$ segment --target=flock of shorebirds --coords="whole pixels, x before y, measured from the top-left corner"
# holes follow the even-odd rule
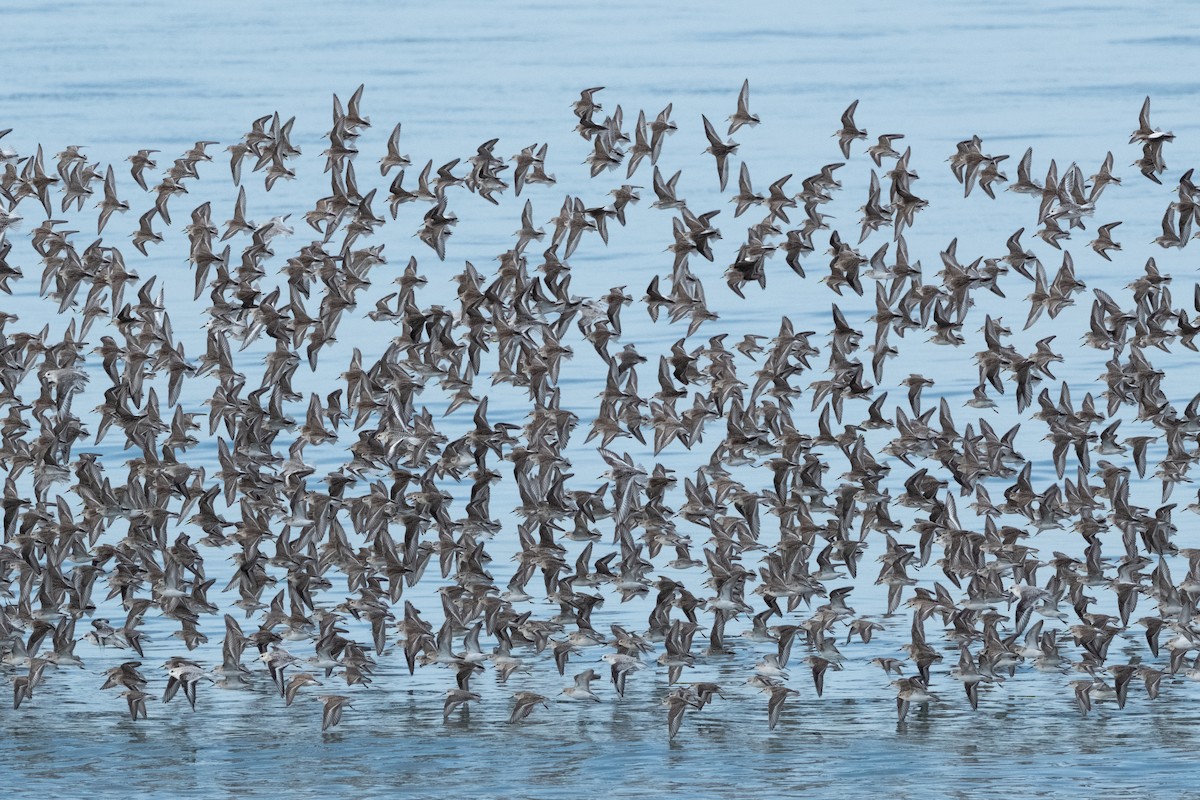
[[[606,662],[608,676],[584,668],[558,699],[616,702],[643,669],[661,676],[669,737],[675,737],[689,712],[736,699],[735,686],[687,679],[689,671],[743,649],[769,650],[739,682],[766,695],[766,724],[773,729],[797,691],[787,670],[803,662],[819,694],[861,643],[887,627],[912,630],[902,654],[872,659],[895,688],[898,716],[935,701],[934,683],[960,684],[972,709],[985,691],[1030,669],[1061,673],[1084,714],[1099,700],[1123,707],[1134,684],[1150,696],[1192,671],[1199,648],[1200,549],[1180,547],[1169,496],[1200,456],[1200,394],[1181,409],[1168,400],[1149,351],[1196,347],[1200,316],[1172,304],[1169,280],[1150,259],[1123,299],[1095,289],[1084,346],[1110,353],[1102,390],[1076,401],[1051,368],[1063,359],[1048,336],[1024,354],[983,297],[1029,291],[1026,329],[1058,314],[1086,290],[1067,250],[1052,277],[1016,231],[1004,251],[963,264],[951,242],[934,281],[908,255],[904,234],[925,207],[899,133],[868,138],[851,103],[835,133],[843,158],[874,161],[857,237],[835,231],[821,209],[842,188],[833,162],[789,190],[790,174],[758,192],[741,161],[732,216],[758,215],[723,275],[737,296],[765,280],[777,254],[801,279],[814,270],[832,292],[875,293],[869,367],[859,356],[863,336],[833,304],[827,349],[785,317],[764,336],[689,338],[717,320],[693,263],[713,259],[719,213],[692,210],[656,164],[675,127],[671,106],[628,127],[620,108],[604,116],[594,87],[573,104],[592,175],[651,173],[652,191],[624,182],[600,205],[569,196],[545,231],[527,198],[515,237],[490,275],[467,263],[457,275],[457,306],[420,305],[425,278],[412,257],[368,315],[384,339],[375,357],[355,349],[336,386],[298,392],[296,372],[329,356],[340,321],[388,262],[371,236],[409,202],[426,205],[417,236],[442,261],[457,218],[449,207],[469,192],[498,205],[533,184],[553,184],[544,144],[503,159],[489,140],[463,163],[426,164],[414,183],[397,124],[377,165],[388,189],[359,190],[356,141],[368,126],[358,89],[345,106],[336,98],[325,158],[332,191],[303,216],[316,238],[288,254],[277,286],[266,280],[276,241],[296,234],[287,217],[252,223],[243,187],[223,226],[207,201],[185,216],[196,298],[208,293],[205,352],[190,358],[172,327],[163,289],[128,266],[158,243],[213,156],[201,140],[149,185],[164,158],[148,149],[129,157],[134,187],[72,145],[52,158],[0,148],[0,291],[24,285],[8,240],[24,229],[42,265],[40,291],[65,319],[62,335],[16,329],[18,315],[0,312],[0,466],[4,467],[0,650],[18,708],[32,706],[58,669],[84,666],[76,645],[129,651],[98,688],[119,690],[136,721],[161,689],[164,703],[181,692],[193,708],[212,687],[276,690],[288,706],[303,692],[320,697],[324,729],[336,725],[381,658],[402,657],[408,669],[446,667],[445,721],[481,699],[480,672],[510,684],[540,655],[567,676],[571,664]],[[652,319],[686,324],[686,333],[653,365],[622,337],[622,314],[636,299],[621,286],[598,298],[572,294],[570,258],[584,242],[604,241],[639,202],[672,217],[670,276],[652,278],[640,301]],[[966,193],[1009,190],[1036,200],[1036,238],[1057,249],[1085,226],[1116,177],[1111,153],[1089,178],[1077,164],[1037,179],[1027,151],[1011,181],[977,136],[960,142],[948,163]],[[972,306],[987,347],[973,355],[980,381],[966,406],[982,414],[960,425],[947,402],[921,403],[928,377],[884,378],[906,332],[958,348]],[[228,150],[233,182],[260,173],[267,189],[294,176],[293,120],[267,114]],[[1000,402],[1014,407],[1025,425],[1045,426],[1057,479],[1038,486],[1012,431],[997,432],[985,418]],[[605,375],[598,413],[581,421],[558,377],[580,342],[595,350]],[[733,178],[739,128],[758,125],[745,84],[723,135],[706,116],[702,121],[722,192]],[[1187,171],[1164,214],[1160,247],[1184,247],[1200,214],[1200,192]],[[1132,136],[1140,175],[1159,183],[1171,134],[1152,127],[1148,98]],[[618,452],[619,440],[648,455],[700,447],[707,433],[712,456],[689,476]],[[582,421],[608,468],[600,485],[573,474],[566,447]],[[873,561],[888,597],[886,615],[858,615],[850,602],[855,579]],[[503,383],[528,392],[529,413],[518,423],[489,420],[487,386]],[[645,626],[593,625],[593,612],[607,600],[653,599]],[[170,619],[182,653],[145,667],[146,615]],[[451,439],[416,397],[434,384],[450,398],[447,414],[474,415],[464,434]],[[499,585],[489,571],[489,542],[520,543],[511,580]],[[269,344],[261,383],[249,386],[235,354],[256,341]],[[1135,506],[1130,483],[1152,470],[1164,487],[1159,508]],[[1037,547],[1040,532],[1073,530],[1083,559]],[[1105,260],[1120,252],[1116,220],[1099,226],[1089,247]],[[185,655],[215,635],[223,612],[222,663],[208,666]],[[419,609],[404,593],[424,578],[438,585],[441,609]],[[95,241],[54,216],[98,206]],[[519,723],[554,698],[516,691],[510,722]],[[102,405],[81,417],[73,401],[91,379],[105,382]],[[205,561],[232,558],[233,578],[216,592]],[[511,480],[519,507],[493,509],[492,485]],[[138,201],[144,207],[131,240],[112,227]],[[202,386],[207,413],[180,403],[184,386]],[[316,448],[342,465],[322,476],[305,456]],[[447,486],[469,481],[469,502],[457,509]],[[813,428],[794,421],[800,403],[820,412]],[[883,384],[907,388],[907,400],[887,406]],[[968,497],[978,525],[960,522],[957,497]],[[1136,658],[1109,659],[1114,639],[1138,650]],[[889,239],[870,256],[856,248],[873,235]],[[1156,433],[1122,436],[1127,416]],[[206,471],[202,445],[215,446],[219,471]],[[111,457],[95,449],[114,436],[125,445]],[[869,449],[867,431],[887,432],[887,445]],[[370,640],[350,639],[351,622],[370,627]],[[125,615],[98,616],[105,601]]]

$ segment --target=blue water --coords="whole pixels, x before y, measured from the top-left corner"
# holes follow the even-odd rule
[[[482,141],[499,136],[498,156],[548,142],[547,168],[559,181],[493,205],[459,190],[451,205],[460,218],[443,264],[414,237],[426,205],[409,204],[364,244],[386,244],[386,257],[313,374],[303,365],[293,384],[300,393],[331,391],[355,346],[373,361],[394,333],[364,318],[413,254],[428,280],[419,302],[452,304],[452,277],[468,259],[487,275],[510,242],[526,195],[542,225],[570,194],[600,205],[625,172],[589,179],[570,106],[584,87],[602,86],[603,115],[622,105],[627,126],[671,102],[679,131],[663,147],[662,171],[683,170],[678,192],[695,212],[721,208],[715,264],[692,260],[719,320],[701,329],[689,348],[716,334],[775,333],[784,314],[821,346],[811,378],[824,378],[831,302],[869,331],[874,295],[836,297],[822,283],[824,238],[803,281],[774,258],[765,293],[752,284],[741,301],[721,278],[754,214],[738,218],[717,184],[699,118],[725,119],[745,78],[762,124],[735,134],[759,190],[786,173],[799,180],[841,157],[831,133],[853,99],[861,128],[906,134],[919,194],[931,202],[905,237],[932,283],[941,251],[956,237],[960,262],[1005,254],[1004,241],[1019,227],[1052,274],[1062,256],[1035,238],[1037,200],[1002,192],[994,202],[977,190],[965,199],[945,162],[959,141],[977,133],[1014,180],[1018,158],[1031,145],[1038,179],[1052,158],[1092,174],[1110,149],[1123,184],[1106,189],[1095,218],[1069,242],[1080,280],[1132,307],[1128,285],[1152,255],[1186,308],[1195,282],[1195,250],[1165,251],[1151,245],[1179,174],[1200,161],[1198,10],[1185,4],[1157,11],[1136,3],[939,3],[927,9],[864,2],[735,4],[700,2],[659,9],[624,0],[602,4],[450,2],[410,8],[391,3],[207,3],[11,3],[1,12],[0,127],[15,129],[1,144],[25,154],[79,143],[93,162],[114,164],[131,213],[111,219],[104,238],[120,243],[132,270],[164,287],[174,329],[193,359],[203,352],[206,297],[195,303],[181,220],[204,199],[222,224],[236,197],[223,151],[264,114],[295,115],[296,177],[265,193],[260,176],[243,173],[252,220],[291,213],[296,235],[276,240],[269,271],[311,240],[301,216],[329,187],[321,166],[333,92],[345,100],[361,82],[372,126],[357,143],[360,186],[388,188],[375,166],[394,122],[403,122],[401,151],[413,155],[407,187],[423,164],[468,157]],[[151,679],[149,719],[132,723],[117,692],[99,692],[105,670],[132,655],[79,643],[85,669],[50,668],[35,697],[16,712],[0,708],[0,786],[30,796],[662,797],[799,796],[1185,796],[1194,791],[1200,688],[1182,676],[1167,679],[1156,703],[1135,687],[1125,710],[1101,703],[1085,718],[1076,712],[1069,676],[1023,668],[1001,687],[984,690],[976,713],[948,675],[956,650],[934,669],[939,700],[897,725],[893,687],[870,659],[902,656],[910,619],[892,618],[870,644],[846,644],[847,668],[827,675],[824,697],[815,696],[798,644],[789,685],[797,689],[775,731],[766,728],[766,698],[744,683],[769,646],[737,640],[748,619],[729,625],[736,656],[700,659],[684,679],[720,682],[728,698],[686,718],[679,738],[666,741],[666,671],[650,667],[631,677],[623,700],[602,680],[598,706],[553,701],[520,726],[507,725],[513,691],[533,690],[554,698],[567,683],[545,657],[523,654],[529,669],[500,686],[490,670],[472,683],[484,700],[443,725],[440,702],[454,675],[430,666],[409,677],[398,649],[380,656],[372,686],[347,688],[334,678],[285,709],[260,664],[246,692],[202,686],[197,711],[155,700],[166,679],[158,665],[174,654],[220,663],[221,616],[201,620],[210,642],[189,653],[172,633],[178,624],[150,612],[143,672]],[[905,403],[901,380],[912,371],[934,379],[922,406],[948,398],[959,426],[982,415],[1000,432],[1021,421],[1008,393],[997,414],[962,407],[976,383],[983,315],[1003,316],[1021,353],[1048,335],[1067,362],[1053,366],[1076,400],[1098,392],[1107,352],[1080,347],[1091,297],[1024,332],[1026,281],[1010,273],[1005,300],[978,292],[960,349],[941,348],[909,333],[883,376],[890,403]],[[670,272],[671,213],[650,208],[649,165],[633,181],[646,187],[625,228],[612,224],[607,248],[591,236],[572,259],[572,292],[593,298],[624,284],[636,302],[622,312],[623,338],[651,360],[639,372],[643,395],[655,390],[653,366],[687,327],[651,322],[638,301],[651,277]],[[216,158],[170,207],[177,223],[143,259],[126,241],[150,202],[131,184],[123,158],[142,148],[160,149],[159,171],[198,139],[217,140]],[[590,345],[577,336],[560,378],[565,404],[582,417],[571,445],[573,488],[597,488],[605,467],[586,437],[604,374]],[[27,199],[10,260],[26,272],[0,309],[20,314],[15,330],[63,329],[56,302],[38,297],[40,267],[26,237],[42,212]],[[1128,140],[1144,96],[1153,96],[1153,122],[1175,133],[1161,187],[1128,166],[1140,153]],[[871,165],[859,142],[838,177],[845,187],[824,210],[854,243]],[[1177,347],[1152,356],[1170,400],[1181,408],[1192,398],[1200,355]],[[719,422],[692,453],[674,446],[657,457],[627,438],[613,448],[690,476],[720,438]],[[1055,479],[1042,424],[1025,419],[1018,441],[1040,487]],[[882,615],[887,594],[875,585],[874,540],[849,598],[860,615]],[[642,629],[651,603],[609,595],[592,622]],[[523,391],[487,386],[491,421],[523,424],[529,405]],[[449,396],[433,385],[418,397],[452,438],[472,426],[468,409],[440,420]],[[1095,225],[1116,220],[1123,250],[1110,265],[1086,249]],[[1195,547],[1192,489],[1175,488],[1177,544]],[[1080,556],[1083,542],[1071,531],[1049,531],[1030,540],[1045,561],[1054,550]],[[441,624],[436,564],[406,597]],[[498,585],[510,578],[516,542],[502,532],[487,545]],[[341,726],[322,734],[319,692],[353,695]],[[1149,657],[1136,625],[1113,643],[1110,662]],[[347,460],[342,443],[305,451],[320,476]],[[518,501],[510,478],[492,488],[492,515],[505,520]],[[257,387],[267,346],[260,339],[235,358]],[[106,381],[97,358],[76,410],[99,406]],[[96,195],[81,214],[64,214],[82,247],[91,241]],[[115,473],[129,456],[115,430],[96,450]],[[180,403],[199,413],[214,384],[210,378],[188,382]],[[1134,500],[1152,510],[1161,504],[1160,483],[1150,475],[1134,485]],[[207,570],[221,588],[232,574],[227,552],[213,551]],[[656,568],[708,598],[702,573]],[[215,440],[207,438],[187,455],[217,471]],[[807,394],[796,403],[797,425],[816,427]],[[572,659],[567,675],[597,664],[602,648]],[[345,600],[345,580],[335,577],[324,604]],[[861,245],[867,255],[891,237],[886,228]],[[1098,611],[1114,611],[1112,593],[1097,586]],[[459,511],[470,485],[446,485]],[[369,642],[367,626],[347,620],[350,637]],[[917,575],[925,587],[943,578],[933,565]],[[847,403],[847,423],[865,415],[866,403]],[[1129,418],[1122,435],[1155,432]],[[890,439],[886,431],[867,433],[873,449]],[[691,526],[696,557],[708,534]],[[967,527],[977,522],[962,498],[958,508]],[[96,614],[124,617],[111,599]],[[528,607],[543,618],[555,612],[542,601]],[[743,381],[757,367],[738,357]],[[947,646],[931,620],[930,641]],[[1177,581],[1187,562],[1171,559]],[[908,473],[896,463],[892,487]],[[224,608],[236,597],[212,594]]]

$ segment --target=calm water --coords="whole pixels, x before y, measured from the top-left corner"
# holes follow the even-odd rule
[[[815,253],[803,282],[775,258],[765,293],[750,285],[744,302],[725,289],[721,274],[736,252],[744,221],[718,192],[699,117],[726,118],[746,77],[761,125],[736,134],[759,189],[788,172],[799,179],[840,158],[832,133],[842,110],[857,97],[861,127],[905,133],[920,194],[931,202],[906,238],[932,283],[941,251],[956,237],[961,262],[1000,255],[1016,227],[1052,271],[1062,256],[1034,239],[1036,201],[1006,193],[993,202],[977,190],[966,200],[945,163],[958,141],[977,133],[991,154],[1008,153],[1007,175],[1029,145],[1039,179],[1051,158],[1093,173],[1110,149],[1124,185],[1108,188],[1093,224],[1119,220],[1124,254],[1109,265],[1086,249],[1093,225],[1070,243],[1080,280],[1129,304],[1126,287],[1153,254],[1185,307],[1195,282],[1195,249],[1166,252],[1150,245],[1178,174],[1200,161],[1199,12],[1181,5],[1162,15],[1136,3],[1016,4],[1000,10],[959,2],[925,12],[846,1],[798,11],[793,5],[701,3],[650,12],[643,3],[572,4],[525,2],[501,9],[459,2],[397,11],[393,2],[361,2],[349,14],[306,3],[245,4],[220,1],[194,5],[15,3],[5,8],[0,67],[0,127],[15,130],[3,143],[23,153],[81,143],[93,162],[118,164],[141,147],[161,150],[160,167],[200,138],[231,144],[263,114],[296,115],[297,178],[266,194],[257,175],[246,178],[251,219],[293,213],[296,235],[276,242],[274,267],[309,240],[300,217],[329,187],[321,170],[331,99],[366,83],[364,110],[375,124],[358,142],[360,183],[387,192],[374,167],[395,121],[416,166],[468,157],[482,141],[499,136],[498,156],[545,141],[558,186],[529,189],[539,224],[556,214],[566,193],[599,205],[622,180],[614,172],[590,182],[570,106],[582,88],[603,85],[604,114],[621,103],[627,123],[672,101],[679,132],[664,147],[662,171],[684,170],[678,191],[694,211],[722,208],[717,262],[693,264],[719,317],[698,335],[775,333],[784,314],[824,346],[834,300],[857,327],[874,311],[872,294],[839,298],[818,282],[824,261]],[[871,643],[846,646],[847,669],[827,676],[825,697],[817,698],[799,656],[792,658],[794,697],[775,732],[766,731],[766,699],[742,684],[767,645],[737,642],[735,657],[702,659],[686,680],[717,680],[729,697],[686,719],[679,739],[667,744],[663,675],[650,668],[632,677],[623,701],[604,682],[601,706],[552,703],[519,728],[506,725],[513,690],[532,689],[554,697],[566,683],[542,657],[501,687],[490,670],[472,685],[485,698],[464,717],[441,723],[441,693],[454,683],[450,672],[428,667],[409,677],[399,652],[382,656],[371,688],[355,687],[342,725],[323,735],[314,691],[286,710],[259,669],[251,692],[202,688],[197,711],[152,702],[148,720],[131,723],[116,692],[99,693],[104,671],[128,654],[79,644],[85,670],[57,670],[18,713],[0,709],[0,777],[7,788],[35,795],[370,796],[803,796],[1186,795],[1194,791],[1200,686],[1169,678],[1157,703],[1136,692],[1123,712],[1100,704],[1086,719],[1077,714],[1067,676],[1023,670],[970,710],[943,662],[933,685],[943,699],[897,725],[893,689],[869,659],[897,655],[908,634],[908,616],[891,619]],[[368,243],[385,243],[388,258],[314,374],[298,372],[296,390],[329,392],[355,345],[371,360],[390,336],[364,318],[412,253],[430,281],[419,302],[448,302],[464,258],[490,272],[518,224],[520,205],[508,195],[498,208],[461,191],[452,205],[459,217],[445,265],[413,237],[426,206],[408,205]],[[572,259],[574,293],[595,297],[620,284],[639,299],[652,275],[670,272],[671,214],[651,209],[649,188],[607,247],[588,239]],[[976,328],[988,312],[1019,330],[1025,319],[1025,283],[1010,274],[1008,300],[977,294],[966,345],[950,351],[909,335],[881,384],[903,403],[901,379],[914,370],[934,379],[923,406],[948,398],[960,425],[979,414],[962,406],[978,379],[972,356],[984,343]],[[223,223],[237,194],[221,156],[171,208],[177,224],[145,260],[124,246],[131,268],[165,286],[174,326],[193,358],[204,350],[204,302],[194,302],[180,218],[205,199]],[[1056,371],[1077,399],[1098,391],[1106,352],[1078,348],[1091,298],[1012,338],[1023,353],[1047,335],[1066,360]],[[605,465],[584,441],[604,378],[589,344],[579,341],[561,376],[565,404],[582,417],[571,450],[578,489],[600,486]],[[1154,123],[1178,135],[1167,151],[1166,187],[1154,186],[1128,167],[1139,151],[1126,143],[1146,94],[1154,98]],[[20,314],[20,330],[64,326],[51,301],[38,299],[38,261],[18,232],[12,258],[26,273],[0,307]],[[623,338],[650,359],[641,386],[653,385],[653,364],[686,329],[651,321],[637,302],[623,313]],[[852,242],[871,167],[858,142],[830,214]],[[1154,356],[1170,399],[1182,407],[1193,396],[1200,355],[1177,348]],[[158,663],[186,652],[170,621],[150,614],[145,666],[152,694],[164,685]],[[1035,464],[1034,485],[1054,479],[1042,425],[1025,423],[1017,447]],[[592,621],[643,628],[649,604],[611,596]],[[860,615],[883,613],[871,550],[849,600]],[[521,423],[529,406],[523,394],[502,387],[491,396],[490,421]],[[488,546],[497,583],[508,582],[516,543],[500,534]],[[684,476],[709,457],[703,445],[692,454],[673,447],[656,459]],[[1053,530],[1030,542],[1042,552],[1081,553],[1077,535]],[[430,579],[407,595],[439,625],[438,581]],[[211,640],[190,656],[220,663],[220,616],[201,624]],[[105,236],[120,239],[149,203],[138,196],[132,213],[112,219]],[[254,386],[261,373],[262,341],[236,356]],[[336,446],[307,450],[322,474],[345,459]],[[518,503],[510,480],[493,488],[494,517]],[[1019,422],[1009,395],[989,419],[999,431]],[[189,384],[180,403],[198,412],[213,383]],[[1135,486],[1135,500],[1157,508],[1160,486],[1153,478]],[[1179,546],[1195,546],[1192,515],[1178,509]],[[126,457],[115,432],[96,449],[118,466]],[[419,399],[440,417],[449,398],[432,386]],[[104,381],[96,378],[75,407],[98,406]],[[1136,626],[1112,647],[1144,655]],[[705,598],[702,576],[662,569]],[[451,437],[471,426],[469,411],[444,421]],[[223,587],[231,568],[216,555],[207,568]],[[654,459],[625,440],[613,446],[649,465]],[[570,676],[605,652],[591,649],[571,662]],[[218,466],[211,441],[188,454]],[[890,237],[885,230],[862,246],[868,254]],[[1182,506],[1194,499],[1183,485],[1173,499]],[[799,420],[814,422],[802,397]],[[1130,420],[1121,433],[1147,432]]]

